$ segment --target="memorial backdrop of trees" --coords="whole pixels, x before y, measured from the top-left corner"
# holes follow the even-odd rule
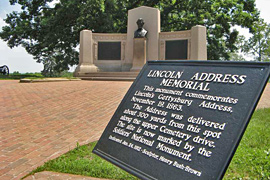
[[[127,14],[128,10],[144,5],[157,8],[161,11],[161,25],[162,31],[174,31],[187,30],[196,25],[203,25],[207,27],[208,57],[209,60],[228,60],[234,57],[239,60],[244,59],[235,52],[249,53],[253,54],[254,58],[260,61],[269,60],[270,56],[270,42],[269,38],[270,26],[260,19],[259,12],[255,6],[255,0],[131,0],[62,0],[58,1],[48,0],[10,0],[11,5],[17,4],[21,5],[21,11],[8,14],[5,21],[8,25],[3,27],[0,36],[8,45],[11,48],[22,45],[29,54],[33,55],[36,61],[44,64],[44,73],[52,71],[60,72],[68,69],[69,65],[74,65],[78,64],[78,52],[79,36],[79,32],[84,29],[89,29],[94,32],[119,33],[125,33],[127,30]],[[234,27],[236,25],[240,26],[243,28],[248,28],[253,35],[250,39],[244,39]]]

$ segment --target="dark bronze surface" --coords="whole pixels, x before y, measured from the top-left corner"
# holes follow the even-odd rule
[[[222,179],[225,172],[245,130],[269,77],[270,69],[270,63],[225,62],[217,61],[148,61],[134,82],[122,101],[102,135],[93,152],[141,179],[195,180],[199,179],[208,180]]]
[[[139,18],[136,23],[137,23],[138,28],[134,33],[134,38],[145,38],[147,34],[147,30],[143,28],[144,24],[144,20],[141,18]]]
[[[2,65],[4,66],[0,66],[0,74],[7,75],[9,75],[9,69],[7,65]]]
[[[121,60],[121,42],[98,42],[98,60]]]
[[[188,45],[188,40],[174,40],[170,41],[166,41],[165,59],[168,60],[185,60],[187,59]]]

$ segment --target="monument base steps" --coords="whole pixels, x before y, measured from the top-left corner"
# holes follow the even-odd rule
[[[119,81],[134,81],[136,78],[139,72],[93,72],[89,73],[79,74],[79,78],[83,80],[102,80]]]

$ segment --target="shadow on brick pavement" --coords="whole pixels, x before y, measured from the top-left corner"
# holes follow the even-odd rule
[[[128,82],[102,81],[82,81],[23,84],[16,81],[6,80],[0,82],[0,135],[0,180],[11,179],[19,179],[47,161],[53,159],[75,147],[77,143],[84,144],[97,140],[100,136],[123,97],[132,83]],[[270,107],[270,86],[269,82],[259,103],[258,108],[265,108]],[[38,173],[36,176],[41,178],[46,176],[50,179],[61,179],[57,173],[46,173]],[[34,175],[28,178],[35,178]],[[61,176],[66,177],[63,173]]]

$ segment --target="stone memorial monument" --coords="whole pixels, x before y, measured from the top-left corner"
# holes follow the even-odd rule
[[[105,79],[128,80],[134,80],[145,63],[149,60],[207,60],[206,37],[206,28],[203,26],[195,26],[190,29],[192,30],[169,32],[160,32],[160,13],[159,9],[143,6],[137,8],[129,10],[128,12],[127,33],[94,33],[89,30],[83,30],[80,34],[80,49],[79,64],[76,69],[74,75],[83,79]],[[138,46],[135,44],[142,44]]]

